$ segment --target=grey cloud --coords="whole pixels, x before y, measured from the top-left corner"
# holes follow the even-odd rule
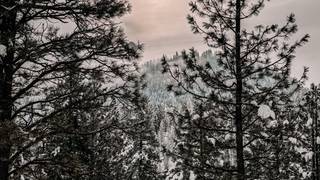
[[[186,20],[186,15],[189,13],[188,0],[130,0],[133,7],[132,13],[123,19],[126,31],[130,39],[145,43],[145,47],[144,60],[155,59],[160,57],[164,54],[170,55],[183,49],[187,49],[194,47],[200,50],[205,50],[206,48],[201,37],[192,34]],[[320,0],[271,0],[266,6],[261,15],[253,19],[248,25],[262,24],[283,23],[287,15],[293,12],[296,14],[299,31],[297,38],[308,32],[311,36],[311,40],[309,44],[297,51],[297,57],[293,65],[293,75],[298,76],[305,65],[310,67],[310,82],[320,82],[318,67],[320,67],[320,55],[317,51],[320,46],[320,22],[318,19],[320,16],[319,10],[320,6]]]

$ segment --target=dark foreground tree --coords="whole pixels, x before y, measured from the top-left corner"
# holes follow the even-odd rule
[[[27,169],[33,176],[38,166],[53,162],[44,155],[36,152],[41,152],[42,143],[46,142],[47,138],[63,134],[63,130],[52,126],[60,118],[76,106],[83,105],[82,109],[91,104],[92,100],[101,99],[110,104],[121,102],[125,104],[137,99],[130,94],[136,81],[135,67],[130,61],[139,57],[140,45],[136,45],[127,41],[122,30],[111,20],[128,12],[130,8],[126,0],[100,0],[96,1],[84,0],[74,0],[62,1],[50,0],[46,1],[38,0],[0,0],[0,7],[0,145],[0,180],[6,180],[11,176],[16,178]],[[80,96],[73,100],[66,102],[66,98],[78,93],[69,90],[58,93],[53,93],[66,77],[65,72],[69,69],[71,64],[77,64],[85,80],[90,80],[90,76],[98,77],[102,85],[96,86],[94,92],[89,95],[78,92]],[[24,157],[26,151],[31,154]],[[63,27],[64,31],[58,29]],[[60,150],[56,149],[55,154]]]
[[[308,95],[309,99],[308,107],[310,115],[311,120],[312,118],[311,133],[311,140],[313,156],[312,157],[312,179],[315,180],[319,180],[320,178],[320,151],[320,146],[319,148],[320,142],[319,122],[319,102],[320,94],[319,86],[312,84],[310,93]]]
[[[201,107],[194,110],[186,120],[191,119],[190,127],[199,129],[192,137],[197,138],[198,144],[187,147],[188,143],[181,142],[182,157],[188,157],[188,164],[182,162],[183,166],[189,166],[199,179],[226,179],[236,176],[238,180],[249,179],[272,179],[274,174],[276,154],[280,146],[274,147],[278,143],[282,143],[278,136],[275,136],[273,131],[275,123],[281,123],[282,119],[277,117],[274,111],[280,108],[285,108],[290,102],[290,98],[293,93],[301,88],[306,77],[306,68],[301,79],[290,78],[290,68],[296,49],[308,41],[308,35],[295,42],[289,38],[297,32],[294,15],[288,16],[286,23],[281,26],[275,24],[271,25],[257,25],[251,31],[243,27],[243,22],[260,13],[265,4],[265,0],[198,0],[190,3],[191,10],[196,17],[189,16],[188,19],[194,33],[203,35],[208,46],[214,49],[217,62],[199,62],[194,49],[188,54],[183,52],[184,66],[172,65],[163,58],[164,72],[169,73],[177,81],[168,88],[178,94],[189,93],[198,101]],[[204,151],[211,155],[203,161],[198,161]],[[204,141],[211,150],[201,149]],[[297,169],[282,168],[289,173],[293,170],[299,174]],[[199,137],[206,140],[199,142]],[[186,150],[191,147],[193,151]],[[191,153],[184,155],[185,151]],[[205,171],[207,176],[203,177]]]

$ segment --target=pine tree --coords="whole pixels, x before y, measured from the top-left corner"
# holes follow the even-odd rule
[[[305,143],[309,145],[310,146],[306,146],[312,154],[311,163],[308,163],[312,174],[310,179],[316,180],[320,179],[319,160],[319,146],[320,142],[319,129],[319,114],[318,116],[319,110],[319,86],[317,86],[313,84],[311,84],[310,90],[305,94],[306,104],[305,102],[305,107],[304,109],[306,122],[304,128],[305,129],[304,133],[306,133],[309,140]]]
[[[212,162],[206,160],[205,167],[216,175],[216,179],[224,179],[236,176],[238,180],[249,179],[269,179],[274,169],[272,162],[276,159],[275,152],[280,146],[274,147],[275,143],[282,143],[281,135],[274,137],[273,126],[278,120],[275,111],[286,104],[292,94],[301,88],[306,77],[307,68],[300,79],[290,78],[291,63],[296,49],[308,41],[308,34],[292,44],[289,38],[297,32],[294,14],[289,15],[286,22],[283,26],[275,25],[257,25],[251,30],[244,29],[243,22],[260,13],[265,4],[264,0],[257,1],[247,0],[198,0],[190,3],[191,10],[197,17],[187,16],[194,33],[203,35],[208,46],[214,49],[217,60],[217,66],[213,66],[214,63],[208,62],[204,63],[199,61],[193,48],[189,54],[183,51],[184,66],[173,64],[163,59],[164,72],[169,73],[176,82],[167,88],[179,94],[187,93],[192,95],[201,105],[209,119],[206,128],[209,132],[206,139],[215,139],[216,143],[211,143],[213,151],[218,152],[211,156]],[[201,112],[195,112],[192,119],[199,119]],[[192,153],[191,161],[196,161],[196,155]],[[220,163],[215,163],[219,159],[224,160]],[[198,172],[197,177],[204,178]],[[225,175],[219,177],[218,174],[229,174]]]
[[[48,137],[42,141],[43,146],[41,154],[51,161],[49,164],[41,165],[36,168],[42,171],[37,173],[40,177],[46,175],[50,179],[61,179],[65,178],[74,179],[88,179],[93,173],[91,169],[94,161],[93,156],[96,150],[94,146],[97,133],[111,125],[104,123],[104,116],[108,114],[110,110],[102,105],[106,100],[102,97],[97,97],[97,95],[101,93],[97,87],[101,86],[101,83],[95,75],[85,74],[81,73],[81,67],[79,63],[70,64],[67,70],[63,72],[65,75],[65,79],[59,83],[57,89],[53,89],[52,96],[66,96],[53,103],[54,108],[60,108],[63,103],[67,110],[58,115],[47,124],[47,127],[53,131],[60,132],[56,136]]]
[[[215,148],[216,139],[207,137],[211,137],[209,128],[211,127],[211,120],[205,114],[206,112],[201,104],[198,104],[194,110],[189,110],[186,107],[184,114],[178,115],[178,124],[176,132],[177,139],[178,153],[181,157],[178,156],[177,167],[179,168],[173,169],[173,174],[177,174],[182,173],[182,177],[185,179],[189,179],[194,175],[196,175],[197,179],[214,179],[222,177],[227,177],[227,174],[221,173],[219,172],[219,168],[212,168],[208,166],[208,162],[213,164],[217,164],[224,163],[223,160],[227,157],[223,156],[219,157],[215,155],[222,149]]]
[[[0,1],[0,46],[1,50],[0,61],[0,179],[7,180],[10,176],[17,177],[26,170],[37,171],[36,166],[51,163],[41,157],[41,144],[48,138],[62,133],[63,128],[54,130],[50,128],[50,122],[55,121],[75,106],[74,104],[62,105],[58,108],[53,106],[54,103],[62,102],[70,92],[65,90],[66,94],[52,93],[52,89],[57,89],[61,81],[65,78],[64,71],[68,70],[71,64],[80,63],[82,74],[99,73],[104,86],[96,87],[99,91],[97,98],[116,100],[110,102],[118,102],[122,101],[130,104],[130,101],[135,101],[134,97],[130,95],[135,85],[136,78],[134,74],[136,69],[131,60],[138,58],[141,46],[130,42],[126,39],[122,30],[112,20],[123,15],[129,11],[130,7],[127,1],[117,0],[101,0],[92,2],[85,0],[51,1],[29,0],[20,1],[14,0]],[[75,103],[89,105],[92,99],[78,99]],[[65,33],[59,30],[68,22],[73,27]],[[32,152],[34,156],[27,159],[22,156],[26,152]]]
[[[152,123],[151,113],[146,107],[134,117],[129,125],[132,128],[128,129],[128,130],[132,137],[132,145],[131,150],[132,156],[125,160],[128,162],[127,179],[142,180],[146,179],[147,180],[153,180],[164,179],[164,177],[159,170],[160,158],[158,150],[159,148],[159,144],[156,137],[156,132]]]

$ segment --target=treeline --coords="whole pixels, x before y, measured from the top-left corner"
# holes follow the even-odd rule
[[[189,3],[194,16],[187,16],[193,32],[202,35],[206,44],[216,53],[206,52],[201,56],[193,49],[188,52],[177,53],[173,59],[163,58],[161,64],[149,63],[140,70],[137,64],[143,49],[142,44],[130,42],[126,37],[117,20],[132,9],[127,0],[60,0],[7,0],[0,3],[0,180],[77,179],[108,180],[137,179],[141,180],[164,179],[298,179],[319,179],[319,147],[320,141],[318,117],[319,87],[314,85],[309,89],[304,88],[307,67],[300,79],[290,77],[291,64],[296,49],[308,41],[308,34],[295,42],[289,38],[297,32],[294,15],[290,15],[284,25],[259,25],[248,31],[242,24],[247,19],[259,14],[265,4],[265,0],[197,0]],[[63,30],[68,22],[68,31]]]

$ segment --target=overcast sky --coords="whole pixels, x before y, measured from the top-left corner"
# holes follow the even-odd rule
[[[126,16],[122,21],[129,39],[144,43],[145,47],[143,60],[159,59],[164,54],[171,55],[184,49],[188,49],[194,47],[200,51],[207,49],[203,42],[202,38],[191,33],[190,28],[185,17],[189,13],[188,0],[130,0],[133,7],[131,14]],[[305,65],[310,68],[309,76],[310,82],[320,83],[320,0],[271,0],[266,6],[261,15],[253,20],[251,24],[264,24],[281,23],[285,22],[285,17],[291,13],[296,13],[297,22],[299,29],[298,36],[307,33],[311,35],[311,40],[307,45],[298,50],[297,57],[294,61],[293,66],[293,76],[299,76]]]

